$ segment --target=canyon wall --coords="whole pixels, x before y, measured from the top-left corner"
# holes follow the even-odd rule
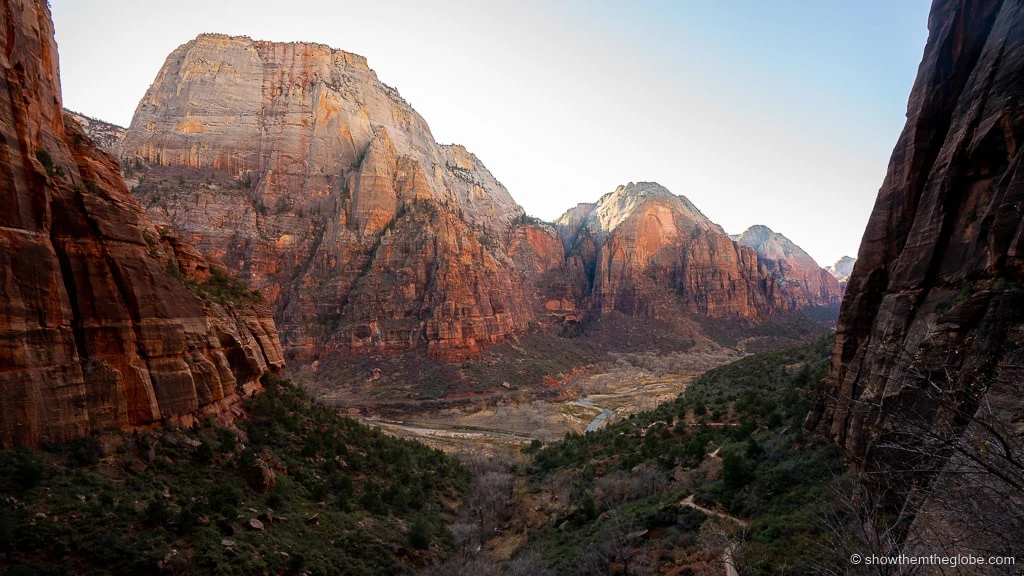
[[[1024,503],[1021,416],[1024,410],[1024,180],[1024,7],[1019,1],[935,0],[929,18],[929,36],[908,106],[906,126],[896,145],[860,247],[840,313],[833,357],[823,391],[806,424],[845,447],[864,474],[862,480],[887,494],[888,507],[904,520],[902,534],[914,519],[910,534],[935,542],[986,539],[986,550],[1007,535],[1024,534],[1019,517],[992,522],[988,512],[1018,509]]]
[[[380,82],[363,57],[316,44],[259,42],[243,37],[203,35],[172,52],[139,106],[120,149],[128,170],[141,159],[149,168],[132,182],[136,195],[158,222],[172,226],[274,302],[288,351],[306,359],[330,349],[389,352],[423,348],[434,357],[457,358],[477,354],[481,347],[523,329],[533,318],[507,250],[512,223],[523,211],[473,154],[462,147],[436,144],[425,121],[392,88]]]
[[[2,12],[0,67],[0,369],[0,448],[70,440],[92,432],[147,425],[164,420],[188,422],[194,417],[225,415],[240,393],[257,389],[262,373],[283,367],[283,358],[269,307],[204,302],[186,283],[199,287],[214,271],[194,248],[160,232],[130,195],[111,156],[97,150],[75,121],[62,110],[57,52],[49,10],[45,2],[28,0],[0,0]]]
[[[478,355],[484,346],[516,338],[532,325],[555,330],[616,312],[632,316],[670,318],[681,315],[761,321],[777,312],[817,304],[803,283],[787,276],[793,269],[738,245],[690,203],[655,184],[625,186],[595,204],[582,204],[552,225],[527,217],[506,190],[474,155],[461,146],[436,144],[425,121],[392,88],[381,83],[362,57],[316,44],[262,42],[243,37],[203,35],[172,52],[141,102],[118,150],[134,195],[157,223],[174,230],[272,300],[287,353],[298,360],[313,360],[326,353],[393,353],[422,349],[435,358],[455,360]]]
[[[120,146],[126,136],[126,129],[121,127],[65,109],[65,114],[71,117],[82,129],[100,150],[116,156],[120,154]]]
[[[570,256],[578,259],[590,282],[592,312],[599,315],[614,312],[653,318],[667,318],[683,313],[714,319],[728,318],[763,319],[779,311],[796,308],[784,296],[768,268],[753,249],[737,244],[717,225],[704,216],[692,203],[655,183],[640,182],[618,187],[595,204],[581,204],[565,213],[556,223],[562,234]]]

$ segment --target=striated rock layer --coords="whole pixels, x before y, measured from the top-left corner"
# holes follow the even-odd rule
[[[786,237],[762,225],[754,225],[733,239],[739,244],[754,249],[763,260],[768,262],[773,276],[788,300],[791,307],[798,308],[813,306],[831,306],[840,304],[842,297],[842,289],[837,279],[827,271],[819,266],[810,255]]]
[[[425,121],[394,90],[380,82],[363,57],[315,44],[282,44],[218,35],[203,35],[173,51],[138,107],[120,150],[127,166],[142,161],[156,166],[134,183],[136,195],[157,221],[174,227],[274,301],[288,351],[303,358],[334,347],[387,352],[424,348],[434,357],[457,358],[476,354],[481,347],[525,328],[533,318],[507,251],[512,225],[523,211],[473,154],[461,147],[436,144]]]
[[[920,470],[903,485],[888,486],[897,510],[918,510],[921,495],[960,487],[965,491],[934,506],[977,502],[978,495],[1010,478],[1017,487],[998,496],[1000,510],[1019,509],[1023,474],[1019,464],[1024,404],[1024,194],[1024,28],[1024,8],[1019,2],[983,0],[935,0],[929,18],[929,38],[909,102],[906,127],[897,143],[865,233],[842,306],[834,353],[823,393],[807,424],[847,448],[870,478],[893,479],[896,470]],[[1024,532],[1019,520],[1007,518],[975,531],[972,536]],[[975,470],[932,482],[942,463],[954,469],[969,462]],[[973,512],[955,516],[960,526],[945,526],[951,532],[966,528],[985,508],[981,506]],[[915,530],[922,534],[938,525],[917,522]]]
[[[800,287],[803,299],[786,292],[772,272],[782,270],[778,261],[759,257],[754,249],[736,243],[719,226],[708,219],[686,197],[676,196],[658,184],[642,182],[619,187],[593,204],[581,204],[567,212],[556,223],[568,249],[570,260],[575,259],[589,283],[591,313],[599,315],[614,312],[653,318],[667,318],[682,312],[713,319],[732,318],[756,320],[765,318],[779,311],[795,309],[811,300]]]
[[[465,147],[437,145],[425,121],[391,88],[381,83],[362,57],[316,44],[282,44],[218,35],[203,35],[172,52],[139,107],[119,149],[133,192],[157,223],[169,226],[272,300],[288,354],[305,361],[333,351],[391,353],[424,349],[431,357],[452,360],[478,355],[484,346],[521,335],[531,324],[557,329],[614,312],[635,316],[669,318],[681,313],[710,318],[764,319],[776,311],[814,304],[814,295],[798,295],[783,266],[735,243],[688,202],[653,184],[626,186],[594,205],[580,205],[553,226],[526,217],[505,189]]]
[[[127,190],[113,158],[97,150],[74,121],[62,111],[57,56],[49,10],[44,1],[1,0],[0,44],[6,47],[0,58],[0,357],[0,447],[70,440],[93,431],[145,425],[168,419],[186,422],[197,415],[224,413],[241,390],[254,390],[262,373],[284,366],[275,326],[267,310],[206,304],[184,284],[184,272],[199,283],[211,272],[205,260],[190,246],[162,236]]]

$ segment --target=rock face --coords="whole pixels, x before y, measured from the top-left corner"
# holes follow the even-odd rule
[[[805,278],[777,284],[790,269],[736,244],[689,202],[654,184],[629,185],[592,204],[581,204],[551,226],[527,217],[503,187],[465,147],[437,145],[425,121],[391,88],[381,83],[362,57],[315,44],[280,44],[219,35],[203,35],[172,52],[138,108],[119,150],[131,190],[157,223],[171,228],[272,300],[287,353],[302,361],[335,351],[385,353],[424,350],[434,358],[454,360],[474,356],[486,345],[513,338],[532,324],[556,329],[614,312],[641,317],[669,318],[680,314],[755,320],[817,301],[807,291]]]
[[[126,136],[126,129],[122,127],[89,117],[66,109],[65,113],[73,119],[93,142],[99,148],[103,151],[118,156],[121,144]]]
[[[810,255],[786,237],[762,225],[754,225],[733,239],[741,245],[752,248],[769,266],[773,277],[793,308],[802,308],[810,306],[827,306],[838,305],[842,298],[842,290],[836,278],[818,265]]]
[[[1021,458],[1021,416],[1024,405],[1024,219],[1024,53],[1024,13],[1019,2],[935,0],[929,18],[929,38],[909,102],[907,124],[895,148],[866,231],[841,310],[833,358],[822,395],[807,424],[849,449],[869,478],[886,471],[918,469],[903,485],[889,487],[898,510],[906,503],[911,513],[927,513],[930,501],[939,509],[955,501],[977,503],[978,495],[1001,485],[1000,475],[1008,473],[1018,487],[997,498],[1001,511],[1020,508],[1022,470],[1009,464]],[[969,461],[974,471],[937,481],[936,468],[955,469]],[[1000,534],[1024,534],[1019,518],[995,524]],[[978,513],[957,516],[960,527],[946,526],[948,532],[972,529]],[[964,493],[944,500],[929,496],[922,508],[920,495],[952,490],[964,486]],[[914,530],[924,533],[938,525],[919,521]],[[992,534],[990,527],[974,536]]]
[[[205,260],[190,246],[162,236],[126,189],[113,158],[97,150],[73,119],[63,113],[52,24],[46,3],[29,0],[0,0],[2,11],[0,70],[0,250],[0,448],[69,440],[93,431],[146,425],[163,420],[187,421],[198,415],[224,413],[241,390],[253,390],[264,372],[284,365],[274,323],[266,310],[205,303],[185,285],[186,274],[197,287],[211,272]]]
[[[831,265],[824,268],[838,280],[845,285],[852,273],[856,258],[848,256],[844,256]]]
[[[138,108],[119,152],[129,167],[140,160],[152,165],[135,185],[136,195],[157,221],[173,227],[273,300],[289,353],[308,358],[330,347],[390,352],[424,347],[434,357],[457,358],[476,354],[483,344],[499,341],[534,319],[508,253],[513,225],[523,211],[476,157],[461,147],[436,144],[425,121],[393,89],[380,82],[363,57],[315,44],[280,44],[219,35],[203,35],[172,52]]]
[[[736,244],[719,226],[708,219],[687,199],[673,194],[657,183],[631,183],[603,196],[596,204],[581,204],[564,214],[556,223],[563,236],[570,259],[577,261],[589,284],[591,313],[598,315],[617,312],[640,317],[667,318],[683,312],[709,318],[732,318],[759,319],[794,306],[781,291],[768,266],[762,263],[754,249]]]
[[[522,280],[522,289],[533,309],[534,316],[539,323],[548,326],[561,326],[581,323],[583,319],[587,282],[581,260],[577,257],[566,259],[563,239],[555,228],[547,224],[538,221],[522,223],[513,230],[509,251]]]

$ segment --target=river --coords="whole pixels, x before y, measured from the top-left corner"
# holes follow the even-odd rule
[[[585,433],[596,431],[600,424],[616,413],[614,410],[594,404],[593,402],[589,400],[589,396],[583,396],[572,403],[579,405],[596,408],[602,411],[598,415],[593,418],[586,428]]]

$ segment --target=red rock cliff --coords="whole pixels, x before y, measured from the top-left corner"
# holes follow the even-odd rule
[[[640,317],[667,318],[684,313],[715,319],[722,318],[762,319],[775,312],[793,307],[783,297],[776,282],[753,249],[736,244],[720,227],[709,220],[689,201],[654,183],[629,183],[602,197],[597,204],[581,204],[561,217],[557,223],[570,248],[570,255],[579,258],[592,286],[589,308],[597,316],[614,311]]]
[[[737,243],[754,249],[768,267],[779,286],[780,290],[793,308],[802,308],[810,306],[834,306],[840,304],[842,296],[842,289],[838,280],[825,269],[821,268],[810,255],[782,234],[778,233],[763,225],[755,225],[733,238]]]
[[[172,52],[137,110],[120,151],[130,166],[140,159],[150,164],[134,190],[156,220],[179,231],[274,301],[288,351],[306,358],[338,346],[349,350],[391,352],[420,348],[437,357],[456,358],[478,353],[481,345],[499,341],[525,327],[533,318],[507,250],[512,223],[523,211],[473,154],[461,147],[436,144],[425,121],[391,88],[381,83],[362,57],[315,44],[282,44],[218,35],[203,35]]]
[[[919,473],[887,488],[894,498],[907,497],[906,510],[916,511],[922,495],[960,485],[968,490],[943,502],[978,502],[977,495],[1002,482],[995,477],[1008,472],[1020,487],[1021,467],[1006,467],[1021,456],[1019,423],[1024,404],[1024,148],[1024,9],[1018,1],[979,0],[935,0],[929,18],[929,38],[909,101],[906,126],[897,143],[866,230],[841,309],[834,352],[823,393],[807,424],[846,447],[869,478],[894,479],[898,470]],[[933,482],[938,468],[959,466],[968,458],[974,471],[952,475],[950,481]],[[1003,535],[1024,529],[1018,520],[1006,519],[996,530]],[[1021,492],[1017,488],[1017,508],[1005,494],[999,497],[1001,510],[1019,509]],[[955,516],[962,527],[980,516],[976,512]]]
[[[197,414],[224,411],[243,389],[253,389],[264,372],[284,365],[273,320],[252,308],[207,305],[179,279],[183,269],[199,281],[208,272],[206,262],[186,245],[162,237],[127,190],[113,158],[97,150],[73,120],[62,112],[57,53],[49,10],[44,1],[0,0],[0,43],[5,49],[0,55],[0,399],[0,447],[69,440],[94,431],[144,425],[166,419],[187,420]]]

